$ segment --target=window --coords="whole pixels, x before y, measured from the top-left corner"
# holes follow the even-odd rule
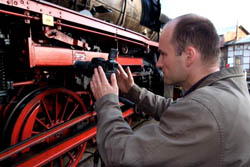
[[[249,66],[249,64],[243,64],[243,69],[246,70],[250,69]]]
[[[236,66],[240,66],[245,70],[250,70],[250,45],[248,42],[247,44],[241,45],[230,46],[228,47],[227,62],[230,66],[231,67]]]
[[[233,58],[228,58],[228,62],[226,63],[230,64],[233,64]]]
[[[233,51],[229,51],[228,53],[228,57],[233,57],[234,56],[234,52]]]
[[[228,49],[228,51],[233,51],[233,46],[229,46]]]
[[[240,51],[238,50],[243,50],[243,45],[236,45],[235,48],[235,50]]]
[[[242,61],[242,56],[235,56],[235,64],[234,62],[235,66],[239,66],[243,64]]]
[[[234,55],[243,55],[243,51],[241,50],[236,50],[234,53]]]
[[[244,54],[242,55],[246,56],[250,56],[250,51],[248,50],[244,50]]]
[[[248,63],[250,63],[249,59],[250,61],[249,57],[244,57],[243,60],[244,65],[246,63],[250,64]]]

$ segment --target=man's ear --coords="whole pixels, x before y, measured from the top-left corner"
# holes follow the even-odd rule
[[[190,46],[188,46],[185,48],[186,60],[185,61],[187,67],[190,67],[194,62],[197,56],[197,51],[194,47]]]

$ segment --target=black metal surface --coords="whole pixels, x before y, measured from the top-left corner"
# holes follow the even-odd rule
[[[7,91],[8,87],[6,79],[6,73],[4,65],[4,60],[5,52],[4,50],[0,48],[0,97],[6,96],[7,95]],[[1,104],[1,100],[0,102]]]

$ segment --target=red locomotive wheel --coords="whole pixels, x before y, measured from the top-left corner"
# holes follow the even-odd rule
[[[29,138],[40,133],[47,131],[58,125],[62,124],[67,121],[77,117],[83,114],[87,111],[86,107],[78,95],[71,91],[63,88],[46,88],[48,89],[35,91],[28,96],[25,97],[17,106],[15,110],[19,111],[19,113],[15,120],[14,126],[11,135],[10,140],[10,144],[13,145],[21,141]],[[23,153],[30,152],[37,152],[37,150],[43,151],[46,147],[50,147],[64,139],[73,135],[81,127],[88,124],[88,120],[85,122],[80,123],[82,124],[64,130],[54,136],[51,136],[41,143],[25,150],[24,149]],[[52,161],[45,166],[57,166],[61,167],[66,166],[75,166],[81,159],[86,147],[87,141],[81,145],[73,148],[65,154]]]

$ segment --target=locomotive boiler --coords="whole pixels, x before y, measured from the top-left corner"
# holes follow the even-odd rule
[[[77,166],[85,151],[87,144],[95,141],[97,119],[94,107],[94,100],[89,88],[91,66],[78,68],[78,64],[99,63],[105,65],[108,73],[115,71],[117,62],[124,67],[129,66],[137,84],[159,94],[163,94],[162,74],[156,67],[156,62],[159,55],[157,42],[151,40],[146,36],[130,29],[119,26],[119,24],[130,25],[123,14],[118,15],[108,22],[97,18],[84,15],[78,12],[87,9],[94,14],[92,10],[96,10],[96,15],[111,14],[105,10],[111,10],[110,4],[108,8],[103,1],[70,1],[68,8],[62,6],[67,6],[66,1],[59,1],[55,3],[66,4],[61,6],[43,0],[0,0],[0,126],[0,166],[19,166],[23,167],[30,166]],[[122,97],[120,97],[120,103],[124,118],[130,124],[133,116],[137,111],[135,105]],[[137,1],[131,0],[119,4],[128,6]],[[110,22],[119,22],[118,26]],[[116,52],[114,57],[109,55]],[[124,13],[130,9],[126,8]],[[115,11],[115,6],[111,9]],[[112,57],[112,62],[108,60]]]
[[[48,1],[65,7],[79,12],[84,14],[98,18],[114,24],[121,26],[148,36],[152,40],[157,41],[159,36],[159,32],[162,25],[168,21],[168,17],[161,13],[161,5],[159,0],[46,0]]]

